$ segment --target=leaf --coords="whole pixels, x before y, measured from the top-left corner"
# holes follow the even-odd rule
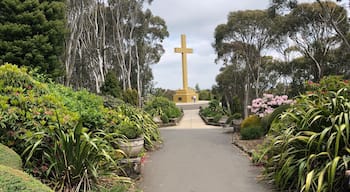
[[[323,184],[324,177],[326,170],[327,169],[322,169],[322,170],[319,175],[318,180],[317,188],[317,192],[322,192],[323,187],[324,183]]]
[[[334,158],[332,162],[331,160],[331,166],[329,168],[330,170],[328,172],[328,179],[327,184],[328,182],[330,186],[330,190],[334,189],[333,188],[334,183],[335,179],[334,181],[335,178],[337,166],[340,159],[340,157],[338,156]]]
[[[314,170],[313,170],[307,174],[305,186],[305,191],[308,192],[310,189],[312,183],[314,172]]]

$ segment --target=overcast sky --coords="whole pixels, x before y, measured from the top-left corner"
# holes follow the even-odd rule
[[[160,63],[156,64],[152,66],[154,77],[155,87],[159,87],[169,89],[178,89],[182,88],[182,80],[181,55],[173,52],[175,47],[180,47],[180,38],[181,34],[186,34],[187,38],[187,47],[193,48],[194,53],[188,55],[188,72],[189,86],[194,88],[197,83],[201,89],[211,88],[215,83],[215,78],[219,71],[220,66],[214,63],[216,55],[211,45],[214,41],[214,31],[216,26],[226,22],[228,13],[232,11],[252,9],[266,9],[269,4],[269,0],[246,0],[242,1],[226,0],[154,0],[150,7],[154,15],[162,17],[166,22],[170,36],[164,41],[163,45],[166,51],[162,57]]]

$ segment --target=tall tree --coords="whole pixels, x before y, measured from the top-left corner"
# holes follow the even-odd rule
[[[29,0],[2,0],[0,3],[0,64],[8,62],[22,66],[26,66],[34,68],[39,68],[39,72],[46,74],[53,78],[61,76],[63,71],[61,57],[63,54],[63,41],[65,33],[65,0],[53,0],[49,1]]]
[[[262,90],[260,86],[262,63],[262,52],[270,47],[274,42],[279,37],[270,30],[273,25],[273,21],[269,16],[267,11],[261,10],[248,10],[246,11],[242,11],[232,12],[229,14],[227,23],[217,26],[215,33],[215,42],[213,45],[217,53],[217,61],[222,60],[226,63],[236,65],[236,69],[241,68],[241,72],[245,73],[245,82],[244,80],[245,87],[244,94],[245,92],[244,100],[245,116],[248,115],[247,107],[251,97],[250,90],[254,88],[256,98],[260,95]]]
[[[341,44],[342,40],[337,34],[337,30],[341,32],[346,33],[348,29],[347,15],[345,9],[332,2],[324,2],[320,4],[333,11],[327,14],[319,3],[310,3],[298,4],[286,17],[285,25],[281,28],[285,30],[288,36],[295,44],[296,49],[306,57],[310,59],[313,64],[310,72],[313,76],[313,80],[317,81],[324,75],[328,75],[331,71],[329,63],[329,56],[334,49],[338,48]],[[336,23],[337,29],[335,29],[332,23]],[[332,21],[329,20],[331,17]]]
[[[163,19],[152,14],[151,11],[143,8],[144,3],[148,3],[151,1],[139,0],[110,0],[106,1],[100,0],[68,0],[70,6],[67,16],[70,33],[66,41],[67,48],[65,57],[66,69],[66,84],[76,87],[85,87],[100,93],[100,87],[104,84],[106,74],[113,75],[117,78],[120,83],[123,90],[132,89],[136,89],[139,94],[139,99],[152,79],[152,73],[150,65],[158,62],[164,51],[161,44],[164,38],[168,36],[166,25]]]

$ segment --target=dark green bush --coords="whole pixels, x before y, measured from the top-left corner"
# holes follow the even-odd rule
[[[133,139],[137,138],[143,133],[142,128],[141,126],[132,121],[127,117],[125,117],[125,118],[118,126],[118,130],[121,135],[124,136],[129,139]]]
[[[20,156],[15,152],[11,149],[4,145],[0,144],[0,165],[4,165],[12,168],[21,170],[22,168],[22,161]]]
[[[258,139],[259,138],[262,136],[263,136],[263,128],[262,130],[261,126],[252,126],[248,127],[244,127],[246,128],[240,130],[240,133],[241,139],[246,140]]]
[[[241,126],[240,132],[241,136],[241,139],[249,140],[250,139],[257,139],[264,135],[264,132],[262,126],[262,122],[261,118],[256,115],[252,115],[250,116],[249,116],[245,119],[242,121]]]
[[[165,114],[164,113],[161,117],[162,122],[166,124],[167,123],[169,123],[169,119],[167,115]]]
[[[50,188],[40,182],[27,174],[19,170],[15,169],[2,165],[0,165],[0,191],[5,192],[13,192],[17,191],[24,192],[53,192]]]
[[[116,98],[120,98],[122,94],[122,91],[119,85],[120,85],[118,78],[117,80],[116,72],[112,70],[113,71],[108,72],[105,78],[105,81],[102,87],[101,86],[101,90],[104,95],[108,95],[112,96]]]

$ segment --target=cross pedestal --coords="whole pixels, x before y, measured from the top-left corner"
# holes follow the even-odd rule
[[[193,102],[194,102],[193,98],[196,97],[196,100],[198,100],[198,95],[194,90],[190,89],[188,89],[188,85],[187,68],[187,54],[189,54],[193,53],[193,49],[187,48],[186,45],[186,36],[182,34],[181,37],[181,48],[175,48],[175,53],[181,53],[182,55],[182,67],[183,85],[183,89],[177,90],[176,93],[173,98],[174,102],[186,103]]]
[[[174,102],[181,103],[187,103],[194,102],[193,97],[194,96],[196,96],[196,100],[198,101],[198,95],[195,91],[190,89],[185,90],[183,89],[179,89],[181,90],[177,90],[173,98]]]

